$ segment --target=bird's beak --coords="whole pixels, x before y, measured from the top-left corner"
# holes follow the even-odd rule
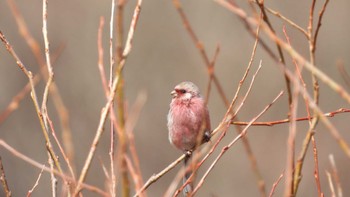
[[[173,98],[176,97],[177,93],[174,89],[171,93],[170,93]]]

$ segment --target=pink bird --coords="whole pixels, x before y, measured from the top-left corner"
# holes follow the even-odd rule
[[[185,161],[185,165],[186,165],[194,148],[204,142],[208,142],[210,138],[211,129],[208,109],[204,100],[200,93],[199,89],[194,83],[190,82],[183,82],[178,84],[171,93],[172,97],[172,100],[170,104],[170,109],[167,118],[168,122],[169,138],[170,142],[177,148],[181,150],[187,154]],[[192,191],[192,185],[186,185],[184,190],[185,196]],[[188,179],[192,172],[187,172],[184,178],[184,182]]]

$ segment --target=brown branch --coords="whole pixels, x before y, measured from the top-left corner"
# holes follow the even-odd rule
[[[0,179],[1,183],[3,187],[4,191],[6,195],[6,197],[10,197],[12,196],[11,191],[9,188],[6,177],[3,165],[1,155],[0,157],[0,174],[1,172]]]
[[[299,68],[299,65],[295,58],[291,58],[293,59],[293,62],[295,66],[295,71],[299,78],[305,92],[307,91],[306,86],[306,84],[303,78],[301,72],[302,68],[303,67]],[[309,103],[308,105],[309,101],[304,97],[303,97],[305,102],[306,110],[307,113],[309,118],[309,121],[311,124],[311,120],[310,116],[311,118]],[[284,26],[283,27],[283,31],[286,38],[288,44],[291,45],[290,39]]]
[[[318,196],[324,196],[323,192],[322,194],[320,179],[319,171],[318,160],[318,152],[316,144],[316,140],[315,140],[314,136],[311,137],[313,146],[314,163],[314,175],[317,189],[318,193]]]
[[[316,47],[316,44],[320,28],[322,24],[322,19],[324,14],[329,1],[330,0],[325,0],[325,2],[320,12],[319,11],[319,16],[317,25],[314,36],[314,44]]]
[[[271,126],[288,123],[291,121],[290,118],[287,118],[285,119],[273,121],[263,122],[256,122],[252,123],[252,126]],[[333,117],[338,114],[345,113],[349,113],[350,111],[350,109],[342,108],[339,109],[335,111],[329,112],[322,115],[325,117]],[[302,117],[300,118],[296,118],[296,121],[307,121],[310,119],[308,118],[312,119],[315,117]],[[242,122],[234,121],[230,124],[239,125],[247,125],[250,123],[248,122]]]
[[[134,196],[135,197],[140,196],[141,193],[146,190],[149,186],[155,182],[172,169],[185,158],[186,155],[184,154],[180,156],[180,157],[170,164],[164,169],[160,172],[151,176],[147,181],[142,187],[140,190],[138,190]]]
[[[292,21],[288,18],[284,16],[280,13],[272,9],[265,6],[265,9],[269,12],[277,17],[278,17],[293,27],[298,30],[304,35],[305,35],[307,39],[308,38],[308,34],[306,30],[301,27],[294,22]]]
[[[110,163],[110,181],[109,185],[111,196],[116,196],[116,182],[115,165],[114,161],[115,161],[114,153],[115,145],[115,138],[114,123],[112,120],[110,123],[110,149],[109,153]],[[116,1],[112,0],[111,8],[110,27],[109,51],[110,66],[108,67],[110,68],[109,75],[109,92],[113,92],[112,87],[114,70],[114,66],[115,62],[113,48],[113,41],[114,21],[115,13],[114,15]],[[129,191],[129,189],[128,184],[125,184],[125,177],[124,179],[125,174],[123,173],[122,176],[122,193],[124,197],[128,195]],[[114,115],[112,118],[112,113],[114,113],[114,103],[112,103],[109,110],[110,110],[110,118],[111,120],[115,118]],[[119,154],[121,159],[123,159],[124,155],[123,154]],[[121,169],[122,172],[124,171],[125,167]],[[117,96],[118,94],[118,88],[117,91]],[[121,79],[121,74],[120,77]],[[107,91],[106,94],[108,93]]]

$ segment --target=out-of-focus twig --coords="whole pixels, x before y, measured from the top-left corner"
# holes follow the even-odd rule
[[[331,193],[331,197],[336,197],[335,189],[334,188],[334,184],[333,184],[331,175],[327,170],[326,172],[327,178],[329,185]]]
[[[329,158],[331,165],[332,171],[331,169],[331,174],[333,177],[335,181],[337,190],[338,197],[343,197],[343,192],[340,179],[339,175],[335,162],[333,154],[331,154],[330,156],[329,154]]]
[[[144,184],[142,176],[139,158],[137,153],[134,135],[133,129],[134,130],[136,123],[140,115],[142,109],[146,101],[147,97],[146,93],[144,92],[140,92],[136,99],[135,103],[131,109],[126,122],[125,127],[125,128],[129,143],[129,148],[131,156],[130,164],[132,165],[132,161],[134,165],[134,170],[133,177],[136,181],[135,183],[135,187],[136,191],[140,190]],[[147,197],[146,192],[142,192],[144,193],[140,193],[140,197]]]
[[[339,72],[341,75],[344,81],[348,87],[349,89],[350,85],[350,76],[348,72],[346,70],[344,66],[344,62],[340,60],[336,62],[336,64],[339,70]]]

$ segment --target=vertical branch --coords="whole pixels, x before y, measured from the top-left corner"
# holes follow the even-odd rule
[[[293,90],[291,107],[290,108],[290,116],[289,133],[287,143],[287,148],[286,169],[285,188],[284,197],[293,196],[294,171],[295,163],[294,164],[295,158],[295,148],[296,126],[296,122],[298,103],[299,90],[299,86],[296,83],[297,80],[294,80],[293,83],[294,90]]]
[[[6,195],[6,197],[11,197],[12,195],[8,185],[7,180],[6,178],[4,169],[1,156],[0,157],[0,180],[3,187],[4,191]]]
[[[317,189],[318,193],[318,196],[321,197],[325,195],[322,192],[321,188],[319,172],[318,159],[318,153],[316,143],[316,141],[313,135],[312,138],[313,149],[314,161],[314,175]]]
[[[116,181],[115,166],[114,161],[115,139],[114,124],[111,120],[110,125],[110,149],[109,153],[110,159],[110,174],[111,180],[109,184],[110,186],[110,192],[112,197],[116,197]],[[115,9],[115,0],[112,0],[111,8],[110,29],[110,36],[109,43],[110,49],[109,53],[110,61],[110,68],[109,75],[110,73],[109,84],[109,92],[112,92],[113,75],[114,67],[115,59],[114,61],[113,43],[113,39],[114,21],[115,13],[114,15]],[[114,110],[114,106],[113,101],[112,103],[109,110],[110,110],[110,119],[112,120],[112,114]]]
[[[315,67],[315,60],[316,42],[318,33],[320,29],[323,14],[328,3],[328,0],[326,0],[320,13],[318,23],[314,37],[313,35],[314,10],[315,8],[316,0],[313,0],[311,4],[309,16],[309,22],[307,30],[309,49],[310,62],[313,67]],[[298,186],[301,180],[301,170],[303,163],[304,158],[310,142],[310,140],[314,140],[314,130],[317,124],[320,117],[317,114],[315,110],[314,109],[313,116],[314,118],[310,124],[308,133],[304,140],[302,152],[299,154],[301,155],[299,160],[298,161],[298,165],[296,169],[295,183],[293,191],[294,195],[295,195],[298,189]],[[316,76],[314,71],[312,69],[311,73],[313,85],[313,98],[315,102],[317,106],[319,102],[319,87],[318,80]],[[308,102],[306,99],[306,103]],[[319,193],[320,195],[320,190]]]
[[[46,63],[49,75],[49,77],[46,84],[43,96],[43,99],[41,109],[41,113],[44,125],[46,131],[43,132],[47,132],[49,131],[48,126],[48,120],[47,103],[49,91],[50,86],[53,80],[53,69],[51,63],[50,55],[49,44],[47,29],[47,18],[48,14],[47,12],[48,0],[43,0],[43,26],[42,30],[44,39]],[[50,167],[53,169],[54,166],[53,163],[58,167],[60,166],[58,159],[54,152],[54,151],[48,136],[47,139],[47,144],[46,144],[49,148],[49,150],[52,150],[48,155],[52,157],[49,160]],[[52,192],[53,196],[56,196],[57,184],[57,180],[54,174],[52,172],[51,174],[52,188]]]
[[[121,173],[122,193],[122,197],[126,197],[130,195],[130,184],[128,174],[128,170],[126,160],[127,144],[128,144],[127,140],[127,136],[125,128],[125,115],[124,92],[124,81],[123,72],[120,71],[121,62],[123,58],[123,36],[124,38],[123,32],[123,28],[124,22],[123,20],[125,0],[120,0],[117,4],[117,10],[118,8],[116,24],[117,36],[116,44],[117,48],[116,55],[117,63],[118,67],[115,74],[118,74],[120,77],[120,82],[117,88],[117,93],[116,97],[117,105],[118,125],[120,130],[118,133],[119,137],[118,152],[118,165]]]
[[[49,156],[48,158],[48,162],[51,170],[50,173],[51,185],[52,193],[52,197],[56,197],[57,195],[57,177],[56,179],[54,172],[53,174],[54,166],[54,162],[50,156],[51,155],[47,155]]]
[[[109,110],[114,100],[116,94],[117,88],[120,82],[120,73],[123,69],[126,61],[126,59],[130,52],[132,47],[132,42],[137,23],[140,15],[141,6],[142,0],[138,0],[137,4],[134,10],[134,14],[131,22],[125,48],[123,51],[123,58],[120,62],[117,69],[117,73],[113,79],[112,90],[109,95],[108,100],[103,109],[100,117],[100,121],[94,138],[87,157],[80,175],[77,184],[75,191],[74,196],[78,195],[81,189],[83,182],[86,177],[96,150],[97,146],[99,142],[104,129],[105,122],[110,110]]]

